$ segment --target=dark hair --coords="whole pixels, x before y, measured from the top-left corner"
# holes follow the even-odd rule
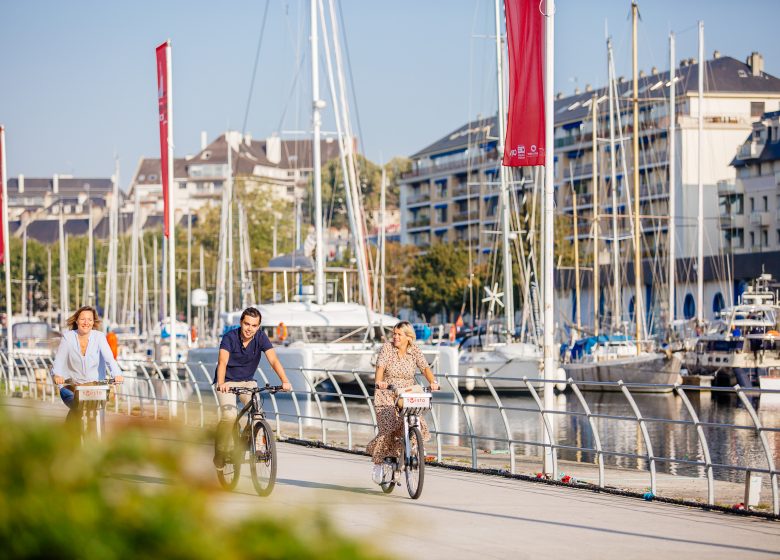
[[[94,321],[93,325],[93,329],[99,329],[101,325],[101,320],[96,309],[91,306],[82,306],[75,311],[71,316],[66,319],[66,325],[69,330],[78,330],[78,320],[82,312],[86,312],[88,311],[92,313]]]
[[[263,320],[260,312],[257,308],[253,307],[248,307],[242,312],[239,323],[241,323],[246,316],[257,318],[260,323]]]

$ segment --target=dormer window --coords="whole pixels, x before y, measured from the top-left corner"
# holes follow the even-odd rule
[[[207,150],[203,152],[202,156],[201,156],[203,160],[207,160],[210,159],[211,155],[211,151]]]

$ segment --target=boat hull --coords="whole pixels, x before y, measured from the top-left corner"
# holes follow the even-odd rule
[[[578,385],[582,391],[621,391],[620,387],[614,384],[619,381],[626,383],[637,383],[657,385],[667,385],[656,387],[631,387],[630,392],[660,393],[671,392],[674,388],[669,386],[681,382],[680,372],[683,361],[675,354],[669,357],[663,354],[651,354],[647,356],[629,357],[594,363],[572,363],[563,365],[566,374],[576,382],[608,382],[613,385]]]

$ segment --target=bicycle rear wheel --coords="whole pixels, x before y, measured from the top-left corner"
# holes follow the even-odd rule
[[[424,481],[425,454],[424,449],[423,439],[419,428],[415,427],[409,429],[410,454],[406,468],[406,475],[407,489],[409,494],[412,499],[417,499],[421,495]]]
[[[250,444],[249,464],[251,477],[256,492],[261,496],[268,496],[272,491],[275,483],[277,466],[277,458],[273,431],[265,419],[255,421],[253,426]]]
[[[232,490],[236,487],[240,477],[241,465],[244,455],[245,444],[241,440],[237,423],[233,431],[234,445],[233,450],[225,459],[225,463],[222,469],[217,469],[217,477],[222,487],[226,490]]]

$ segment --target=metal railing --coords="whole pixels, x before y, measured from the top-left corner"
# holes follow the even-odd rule
[[[470,454],[470,468],[479,469],[480,448],[486,444],[507,449],[510,474],[518,474],[517,455],[521,447],[539,450],[534,460],[540,460],[548,448],[558,477],[558,452],[592,455],[600,489],[607,486],[606,462],[628,458],[646,466],[649,492],[658,495],[658,465],[671,464],[696,468],[707,485],[707,505],[716,505],[716,470],[744,475],[749,474],[768,474],[773,515],[780,515],[780,498],[775,460],[780,452],[775,446],[780,439],[780,427],[763,425],[752,400],[759,395],[780,397],[780,392],[736,387],[729,388],[613,382],[561,380],[448,374],[439,375],[443,391],[436,394],[429,418],[435,457],[438,462],[446,462],[444,445],[454,440]],[[314,440],[328,445],[336,432],[349,449],[361,448],[377,433],[376,410],[365,380],[373,379],[373,372],[298,368],[286,368],[295,391],[270,396],[271,407],[266,412],[275,423],[278,437]],[[214,364],[191,364],[142,361],[120,360],[126,382],[117,387],[111,406],[115,412],[184,422],[202,427],[220,416],[213,380]],[[11,361],[0,352],[0,380],[6,393],[55,402],[60,398],[50,375],[52,359],[15,355]],[[704,391],[734,395],[750,418],[750,425],[701,420],[689,397]],[[693,431],[697,447],[697,458],[668,456],[659,451],[664,445],[651,437],[651,426],[662,426],[666,430],[681,426]],[[733,440],[748,434],[762,459],[739,453],[739,461],[714,460],[711,431],[727,430]],[[638,400],[638,393],[666,390],[681,402],[687,418],[664,418],[645,415]],[[570,390],[577,410],[546,409],[541,393],[548,382]],[[636,449],[608,448],[603,437],[619,422],[635,425]],[[617,392],[625,399],[630,414],[593,411],[604,388]],[[567,441],[556,432],[557,419],[579,420],[590,432],[576,441]],[[518,434],[518,414],[536,417],[537,434]],[[507,389],[524,391],[532,403],[507,404]],[[481,403],[460,390],[468,385],[486,391]],[[498,422],[488,429],[482,413],[498,414]],[[260,384],[274,382],[259,368],[256,377]]]

